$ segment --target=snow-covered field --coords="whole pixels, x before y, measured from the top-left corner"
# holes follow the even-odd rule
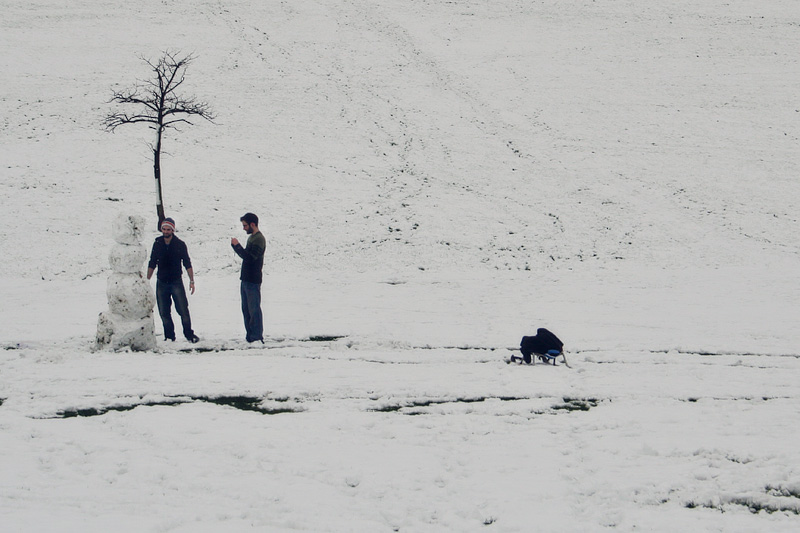
[[[0,531],[215,531],[796,531],[800,526],[800,204],[800,68],[800,8],[794,0],[732,1],[298,0],[279,2],[3,0],[0,24],[0,220]],[[166,134],[163,166],[165,203],[194,261],[198,289],[189,302],[200,345],[161,342],[157,353],[94,352],[97,314],[105,309],[112,219],[120,213],[145,216],[156,226],[148,129],[130,126],[108,134],[100,126],[112,91],[149,75],[138,55],[156,58],[164,48],[195,53],[185,91],[211,103],[219,119]],[[245,344],[238,298],[238,259],[229,247],[230,237],[245,238],[238,219],[247,210],[259,214],[268,243],[263,292],[268,341],[263,347]],[[564,340],[570,368],[505,364],[522,337],[546,326]]]

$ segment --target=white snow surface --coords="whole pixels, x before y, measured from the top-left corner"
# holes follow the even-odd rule
[[[289,2],[5,0],[0,21],[0,219],[0,529],[11,532],[468,531],[797,531],[800,527],[800,205],[800,64],[800,5],[794,0],[631,1],[627,0],[293,0]],[[139,57],[156,58],[166,49],[195,53],[183,90],[211,104],[218,118],[165,134],[164,203],[191,255],[198,285],[189,305],[200,344],[158,342],[157,352],[93,351],[98,314],[105,309],[113,220],[121,214],[147,217],[146,247],[157,234],[149,143],[153,132],[140,124],[103,132],[111,92],[150,75]],[[246,344],[237,294],[239,262],[229,238],[245,239],[238,218],[248,210],[259,214],[268,243],[263,290],[267,344]],[[564,341],[568,366],[506,364],[520,340],[548,327]]]

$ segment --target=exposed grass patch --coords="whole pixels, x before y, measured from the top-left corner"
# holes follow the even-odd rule
[[[490,397],[476,397],[449,399],[436,399],[412,400],[398,404],[382,406],[370,410],[374,412],[398,412],[404,409],[411,409],[436,405],[464,403],[468,404],[473,403],[478,403],[493,399],[505,401],[527,400],[531,398],[523,397],[501,396],[492,396]],[[404,413],[406,414],[417,415],[422,413],[416,412]]]
[[[728,503],[745,507],[752,513],[756,514],[763,511],[769,514],[777,512],[789,512],[800,516],[800,510],[792,501],[792,505],[787,505],[782,502],[776,501],[762,501],[761,499],[747,496],[741,496],[739,497],[733,497],[728,500]]]
[[[223,396],[219,397],[195,397],[194,400],[203,401],[219,405],[230,406],[240,410],[258,412],[262,414],[268,414],[272,415],[286,413],[298,412],[298,410],[289,407],[273,408],[267,408],[262,406],[263,398],[243,396]],[[284,399],[278,401],[288,401]]]
[[[347,337],[347,335],[314,335],[306,338],[293,339],[283,338],[276,338],[266,339],[266,343],[255,342],[251,343],[246,346],[238,343],[203,346],[194,345],[176,350],[181,353],[198,353],[221,352],[247,350],[272,349],[286,347],[290,347],[295,343],[318,342],[333,342]]]
[[[767,493],[774,496],[785,497],[790,497],[800,499],[800,485],[796,485],[791,487],[780,485],[772,486],[774,485],[767,485],[765,489]]]
[[[389,405],[376,408],[372,411],[379,412],[397,412],[403,409],[410,408],[428,407],[434,405],[439,405],[451,403],[473,403],[485,401],[486,398],[462,398],[464,399],[446,400],[432,400],[434,399],[424,400],[409,401],[401,404]]]
[[[563,400],[564,403],[553,406],[552,409],[556,411],[562,410],[571,411],[588,411],[592,408],[598,406],[599,400],[592,398],[578,398],[564,397]]]
[[[346,337],[346,335],[317,335],[313,336],[309,336],[307,340],[311,342],[329,342],[338,340]]]
[[[409,400],[405,402],[378,407],[369,410],[376,412],[400,412],[407,415],[415,415],[426,414],[423,412],[413,410],[437,405],[465,403],[466,404],[484,402],[488,400],[498,400],[506,402],[514,401],[531,400],[531,397],[502,396],[488,396],[484,397],[470,397],[451,399],[431,399]],[[536,414],[581,411],[588,411],[599,404],[600,400],[593,398],[579,398],[563,397],[562,402],[551,407],[549,411],[537,411]]]
[[[712,401],[745,401],[749,402],[754,401],[769,401],[785,399],[792,399],[788,396],[777,397],[779,396],[768,397],[770,396],[754,397],[746,396],[744,397],[730,397],[726,398],[718,397],[690,397],[683,399],[678,399],[679,401],[691,403],[696,403],[701,400]]]
[[[735,495],[726,496],[717,501],[688,501],[683,506],[690,509],[701,508],[714,509],[722,512],[726,512],[726,506],[731,505],[746,507],[751,513],[756,514],[763,512],[770,514],[778,512],[782,512],[800,515],[800,505],[798,491],[793,489],[787,491],[785,487],[772,487],[768,486],[765,490],[767,494]]]
[[[109,412],[122,412],[129,411],[141,406],[171,406],[189,403],[188,399],[180,400],[171,400],[144,402],[125,405],[120,405],[97,408],[92,408],[72,409],[60,411],[56,414],[55,418],[63,418],[90,417],[103,415]]]
[[[136,402],[131,404],[94,408],[71,409],[58,412],[54,418],[66,418],[99,416],[114,411],[120,412],[129,411],[139,407],[166,406],[175,406],[199,401],[224,406],[234,407],[239,410],[257,412],[261,414],[273,415],[277,414],[301,412],[301,409],[289,407],[263,407],[263,398],[240,395],[232,396],[182,396],[160,400]],[[276,401],[282,402],[289,401],[286,399]]]
[[[198,347],[194,348],[188,348],[180,349],[179,352],[188,353],[194,352],[195,353],[203,353],[223,351],[224,350],[220,348],[206,347]]]
[[[467,404],[484,402],[488,400],[499,400],[502,402],[513,402],[523,400],[530,400],[531,398],[524,396],[478,396],[469,398],[410,400],[400,403],[378,407],[369,410],[378,413],[394,413],[401,412],[406,415],[420,415],[425,413],[418,411],[413,410],[437,405],[456,404],[463,403]]]

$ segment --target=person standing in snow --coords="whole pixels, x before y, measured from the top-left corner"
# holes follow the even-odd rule
[[[246,340],[250,343],[257,341],[263,342],[263,318],[261,308],[261,291],[263,260],[266,247],[266,240],[263,234],[258,229],[258,217],[252,213],[247,213],[240,218],[244,230],[249,236],[244,249],[236,238],[230,239],[234,251],[243,259],[240,277],[241,282],[240,289],[242,310],[246,332]]]
[[[157,305],[163,325],[165,340],[175,340],[175,329],[171,314],[172,301],[174,301],[176,310],[180,316],[185,338],[192,343],[197,343],[199,339],[192,329],[187,297],[182,278],[182,265],[186,269],[190,282],[190,291],[193,295],[195,291],[194,273],[186,244],[174,235],[175,229],[175,221],[171,218],[165,218],[161,225],[162,236],[155,239],[152,249],[148,266],[147,279],[151,279],[153,272],[158,269],[157,277],[156,294]]]

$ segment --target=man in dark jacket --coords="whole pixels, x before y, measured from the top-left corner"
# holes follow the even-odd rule
[[[186,244],[174,235],[175,227],[174,219],[166,218],[161,225],[162,236],[155,239],[152,249],[148,266],[147,279],[151,279],[154,270],[158,268],[156,291],[156,296],[159,313],[163,324],[165,339],[175,341],[175,329],[171,314],[171,306],[174,299],[176,311],[180,315],[185,338],[194,344],[200,340],[192,330],[187,298],[182,279],[182,263],[185,268],[189,277],[191,294],[195,293],[194,273]]]
[[[261,293],[262,271],[266,242],[264,235],[258,229],[258,217],[252,213],[247,213],[240,218],[244,231],[249,235],[245,249],[236,238],[231,238],[231,244],[234,250],[243,260],[240,278],[241,282],[240,292],[241,294],[242,310],[246,332],[246,342],[263,341],[263,320],[261,308]]]

